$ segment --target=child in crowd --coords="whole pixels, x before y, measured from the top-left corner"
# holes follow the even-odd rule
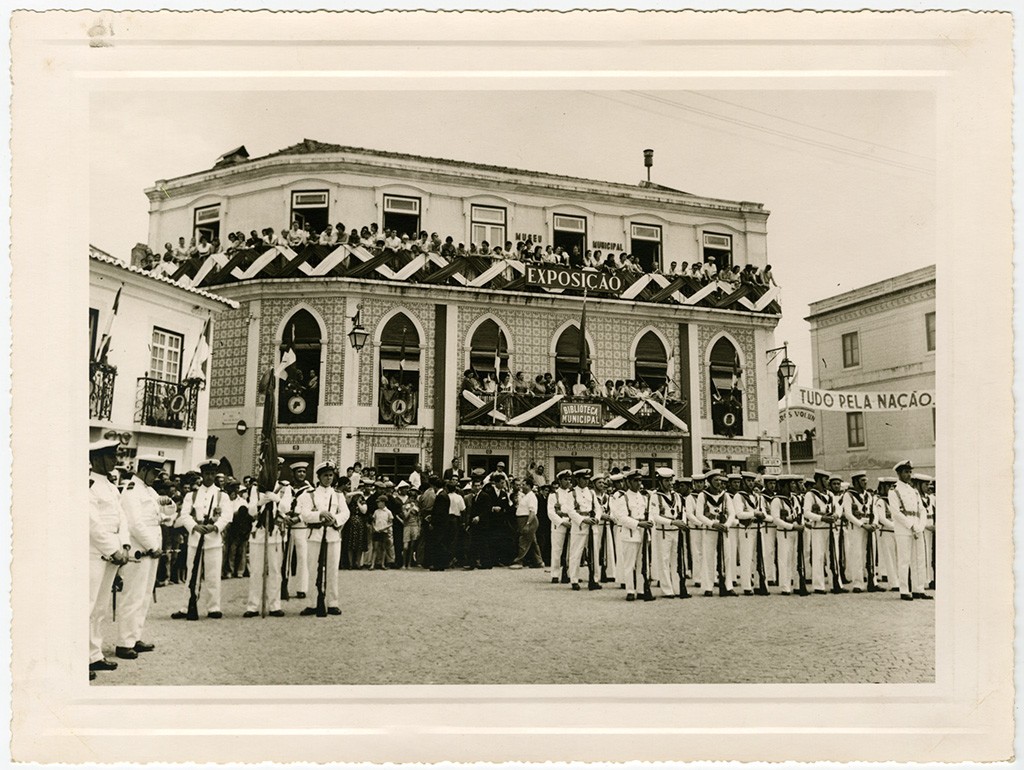
[[[387,569],[386,561],[387,557],[388,535],[393,524],[393,515],[387,506],[386,498],[382,495],[377,498],[376,509],[373,513],[372,526],[372,547],[371,568]]]

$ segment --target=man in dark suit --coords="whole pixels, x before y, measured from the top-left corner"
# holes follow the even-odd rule
[[[507,491],[507,478],[503,472],[495,472],[490,475],[490,480],[477,495],[473,503],[473,522],[480,534],[480,546],[478,551],[481,569],[491,569],[495,564],[498,556],[497,549],[503,526],[512,512],[511,503]]]
[[[429,536],[428,555],[430,571],[444,571],[449,564],[451,557],[449,546],[450,540],[450,493],[455,487],[454,481],[449,480],[444,483],[444,487],[437,492],[429,517],[428,528]]]

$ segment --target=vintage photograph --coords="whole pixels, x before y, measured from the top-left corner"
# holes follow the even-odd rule
[[[678,751],[690,710],[709,700],[692,732],[794,701],[808,719],[827,701],[849,698],[850,715],[917,702],[965,704],[1008,650],[958,663],[978,642],[965,612],[986,613],[1002,592],[963,609],[1009,552],[980,543],[976,527],[984,501],[965,488],[964,454],[1009,450],[1008,434],[989,430],[987,446],[965,443],[955,377],[1009,334],[1008,289],[981,303],[949,240],[980,223],[950,209],[951,115],[964,50],[1001,34],[898,16],[886,42],[800,48],[806,39],[840,37],[839,27],[777,27],[767,13],[758,35],[778,35],[757,64],[715,38],[713,18],[700,33],[663,14],[593,15],[587,34],[569,34],[575,17],[433,18],[428,14],[280,16],[282,40],[255,16],[82,14],[58,36],[76,57],[65,102],[77,113],[65,146],[81,176],[66,285],[75,298],[55,335],[70,352],[67,460],[74,475],[89,465],[75,528],[60,534],[80,583],[64,633],[83,640],[61,653],[61,682],[89,740],[122,742],[158,723],[155,708],[217,708],[340,698],[448,697],[538,698],[534,717],[495,734],[523,739],[563,697],[662,698],[667,705],[663,751]],[[894,755],[852,733],[830,753],[768,753],[758,758],[904,758],[956,723],[963,751],[982,735],[949,709],[931,724],[901,717],[871,725],[909,741]],[[1008,220],[997,215],[988,234],[993,278],[1009,273]],[[315,721],[326,732],[398,723],[382,703],[356,721]],[[99,723],[103,710],[139,705],[137,728]],[[47,74],[46,42],[14,51]],[[1010,530],[1009,485],[992,512]],[[693,744],[691,758],[741,758]],[[541,744],[500,758],[544,760]],[[468,723],[454,718],[435,735],[455,735]],[[424,743],[405,760],[439,758]],[[1011,367],[1008,346],[986,360]],[[733,56],[729,78],[711,71]],[[1009,456],[992,467],[1009,480]]]
[[[89,671],[98,684],[187,684],[195,675],[183,662],[199,651],[207,684],[895,682],[934,681],[935,531],[941,531],[935,467],[936,268],[929,244],[934,230],[934,106],[930,97],[895,92],[606,91],[529,93],[256,93],[96,94],[90,102],[91,184],[100,194],[90,201],[90,432],[93,624]],[[153,154],[152,135],[134,130],[155,114],[169,146]],[[765,641],[783,638],[770,667],[756,651]],[[313,651],[288,664],[266,667],[297,645]],[[341,639],[344,665],[327,665]],[[100,150],[120,147],[113,163]]]

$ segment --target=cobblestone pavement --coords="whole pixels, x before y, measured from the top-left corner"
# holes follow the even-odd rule
[[[187,601],[185,586],[160,587],[144,636],[158,648],[99,676],[94,685],[146,684],[404,684],[711,683],[758,682],[829,683],[930,682],[934,680],[934,602],[900,602],[896,593],[833,595],[671,599],[626,603],[624,591],[608,585],[601,591],[572,592],[564,585],[551,585],[547,573],[538,569],[501,570],[433,573],[421,570],[343,571],[340,576],[343,617],[298,617],[306,601],[294,599],[283,604],[288,618],[241,618],[248,579],[227,580],[222,583],[223,620],[173,621],[168,615]],[[108,622],[104,636],[113,659],[114,627]]]

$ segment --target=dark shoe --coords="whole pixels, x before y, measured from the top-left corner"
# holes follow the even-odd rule
[[[831,593],[836,594],[842,594],[849,593],[849,589],[839,588],[835,588],[831,590]]]
[[[650,595],[652,596],[645,596],[643,597],[643,601],[648,602],[652,602],[656,600],[656,596]]]
[[[298,613],[302,616],[311,616],[316,614],[316,607],[307,607],[303,609]]]
[[[626,596],[626,601],[631,602],[635,601],[636,599],[636,595],[629,592]]]
[[[824,590],[815,589],[813,592],[814,594],[823,595],[828,593]]]
[[[852,589],[852,593],[857,594],[861,593],[863,592],[861,588],[857,587],[856,587]]]
[[[914,593],[913,596],[914,599],[930,600],[934,600],[934,597],[928,595],[923,593]]]
[[[176,620],[187,619],[187,613],[185,612],[175,611],[177,612],[172,613],[171,618]]]
[[[562,577],[560,581],[563,584],[569,584],[570,582],[569,578],[567,577]]]
[[[783,591],[785,592],[781,592],[781,595],[786,596],[791,596],[792,594],[791,592],[787,592]]]
[[[749,590],[744,590],[743,592],[744,596],[751,596],[753,595],[753,591]]]
[[[625,583],[620,583],[619,585],[619,589],[623,591],[626,587]]]
[[[900,591],[899,587],[893,587],[889,590],[892,592],[898,592]]]
[[[255,611],[248,611],[248,610],[243,613],[243,618],[252,618],[256,617],[259,613]]]
[[[327,609],[328,615],[334,616],[338,616],[342,615],[342,610],[337,607],[328,607]]]
[[[576,591],[581,591],[580,587],[578,583],[574,583],[572,584],[571,585],[571,590]]]
[[[471,571],[477,569],[472,565],[466,565],[461,568],[466,571]],[[557,583],[557,580],[553,581]]]
[[[89,671],[112,671],[117,669],[118,665],[116,662],[110,661],[102,657],[100,660],[89,663]]]
[[[282,610],[273,610],[275,611],[270,611],[268,614],[272,617],[284,617],[286,613]]]
[[[711,591],[704,591],[702,596],[709,597],[713,596],[713,592]]]
[[[768,581],[767,585],[771,587],[777,587],[778,584],[777,581],[772,580],[774,581]]]
[[[134,646],[134,650],[139,653],[143,653],[155,650],[155,645],[151,643],[147,643],[140,640],[136,642]]]
[[[595,582],[588,584],[588,590],[601,590],[603,587],[600,583],[596,582]]]
[[[932,581],[928,584],[927,588],[930,590],[935,590],[935,583],[936,582]]]
[[[96,675],[95,671],[91,670],[89,672],[89,680],[91,681],[95,679]]]
[[[912,601],[914,597],[912,595],[908,594],[900,594],[900,599],[906,601]]]
[[[730,590],[725,593],[724,596],[729,597],[736,597],[739,595],[734,591]]]
[[[304,592],[297,592],[296,597],[300,599],[306,598],[306,593]]]
[[[127,647],[119,647],[115,647],[115,656],[122,659],[133,660],[137,658],[138,654],[133,648]]]
[[[247,578],[250,577],[250,573],[248,569],[246,569],[243,574],[243,577]]]
[[[557,577],[553,577],[550,582],[553,584],[557,584],[559,583],[559,579]]]
[[[873,587],[868,589],[869,592],[886,592],[886,589],[876,585],[876,586]]]
[[[212,619],[220,619],[223,617],[223,613],[220,611],[212,611],[208,613],[208,617]]]

